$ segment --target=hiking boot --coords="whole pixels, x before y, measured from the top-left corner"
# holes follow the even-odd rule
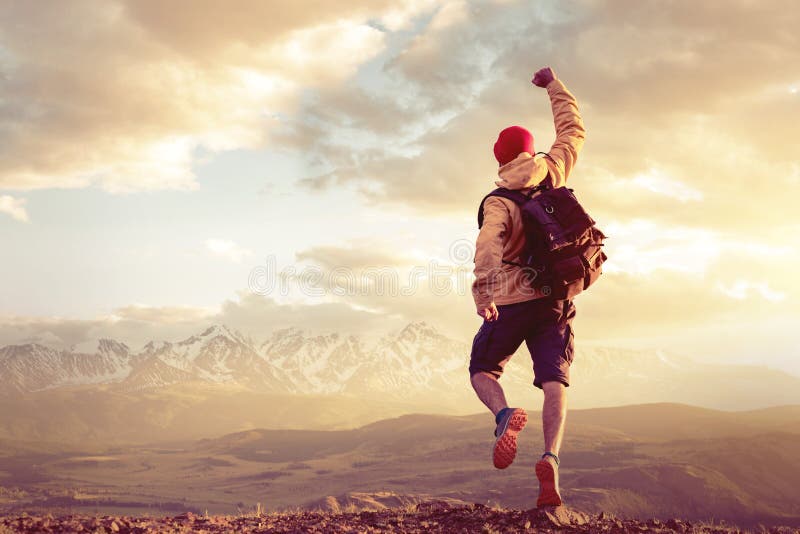
[[[504,412],[497,425],[495,432],[496,438],[493,449],[493,463],[496,468],[503,469],[509,466],[513,461],[516,455],[517,449],[517,434],[523,429],[527,422],[527,414],[525,410],[521,408],[509,408]]]
[[[537,502],[537,507],[549,507],[560,506],[563,504],[559,489],[559,484],[558,465],[557,461],[548,455],[546,455],[536,463],[535,470],[540,486],[540,490]]]

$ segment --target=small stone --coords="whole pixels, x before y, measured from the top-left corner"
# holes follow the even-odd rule
[[[112,521],[110,525],[111,530],[114,532],[119,532],[120,529],[116,522],[117,521]]]
[[[682,528],[682,521],[672,518],[674,519],[669,519],[665,524],[666,527],[671,529],[674,530],[678,530]]]

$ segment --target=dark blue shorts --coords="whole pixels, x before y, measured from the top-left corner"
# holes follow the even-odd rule
[[[576,312],[572,299],[562,300],[555,300],[547,298],[538,298],[517,303],[497,306],[499,317],[494,321],[484,321],[474,338],[469,367],[470,376],[481,371],[490,373],[497,378],[501,376],[505,365],[520,346],[524,340],[532,357],[534,376],[533,385],[542,389],[542,382],[558,381],[569,387],[569,368],[573,360],[574,350],[574,338],[572,322]]]

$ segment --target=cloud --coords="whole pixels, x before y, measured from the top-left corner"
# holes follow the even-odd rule
[[[545,92],[529,85],[530,74],[543,63],[551,63],[580,101],[587,127],[587,143],[573,179],[593,193],[604,194],[588,180],[602,173],[632,180],[630,185],[703,205],[701,217],[745,226],[766,201],[785,207],[791,196],[763,190],[758,207],[746,202],[733,218],[730,208],[749,192],[749,187],[785,176],[788,187],[799,187],[788,178],[797,172],[781,145],[798,132],[786,110],[797,103],[790,91],[800,64],[794,27],[798,17],[790,3],[705,5],[686,14],[689,3],[618,2],[600,1],[574,3],[408,2],[404,3],[352,1],[331,7],[245,2],[235,10],[213,2],[190,3],[166,12],[158,2],[75,3],[68,9],[56,5],[45,13],[22,4],[6,5],[4,16],[18,23],[3,29],[2,81],[0,187],[15,189],[99,186],[115,192],[169,188],[194,189],[193,152],[200,146],[212,151],[270,146],[291,148],[329,169],[302,180],[317,191],[354,181],[373,202],[410,205],[423,213],[472,210],[472,203],[489,187],[496,168],[490,149],[497,132],[509,123],[525,123],[535,132],[538,150],[546,150],[553,131]],[[650,199],[634,209],[676,218],[665,199]],[[420,33],[403,34],[416,19],[424,22]],[[741,69],[757,64],[759,76],[740,76]],[[370,76],[355,74],[371,61]],[[47,28],[38,39],[30,38],[35,28]],[[613,208],[618,201],[605,195],[602,202]]]
[[[248,249],[241,247],[232,241],[220,239],[209,239],[205,241],[206,250],[216,256],[221,257],[233,262],[238,263],[246,256],[252,255],[252,251]]]
[[[768,282],[754,282],[740,279],[729,285],[719,282],[717,287],[722,293],[731,298],[739,300],[743,300],[749,298],[754,295],[756,295],[768,301],[775,302],[784,300],[787,294],[771,289]]]
[[[678,338],[709,325],[728,324],[734,329],[769,323],[777,314],[783,317],[798,316],[800,293],[794,284],[784,282],[793,279],[792,267],[800,260],[800,251],[788,245],[776,246],[756,241],[742,241],[735,234],[688,226],[664,227],[649,219],[609,225],[608,253],[610,258],[597,285],[577,298],[581,316],[581,337],[601,342],[608,339],[648,340]],[[297,255],[316,264],[319,276],[314,279],[314,300],[351,306],[405,321],[421,318],[441,321],[442,328],[457,336],[474,335],[475,319],[470,288],[473,279],[471,257],[442,258],[434,264],[410,257],[395,261],[392,271],[374,280],[362,275],[371,267],[386,266],[386,257],[382,251],[346,245],[302,252]],[[756,274],[770,280],[741,282],[742,277]],[[333,276],[346,266],[357,276]],[[726,344],[722,342],[715,350],[720,353]]]
[[[402,319],[364,310],[346,302],[322,302],[311,304],[283,303],[271,298],[253,294],[248,292],[242,292],[234,299],[230,299],[224,302],[217,317],[218,321],[235,326],[258,337],[265,336],[275,329],[290,327],[297,327],[314,332],[375,333],[381,334],[387,331],[404,325]]]
[[[126,343],[135,350],[152,340],[171,340],[182,339],[195,333],[200,329],[214,322],[217,317],[218,309],[184,306],[151,306],[139,304],[132,304],[114,310],[109,314],[94,318],[80,319],[57,317],[37,317],[10,315],[0,315],[0,346],[11,344],[37,343],[61,349],[82,346],[102,338],[110,338]]]
[[[95,325],[95,321],[54,317],[25,317],[9,315],[0,316],[0,346],[11,344],[40,343],[60,348],[65,348],[79,343],[87,339]]]
[[[387,248],[386,244],[378,240],[355,240],[346,246],[319,245],[297,252],[295,257],[299,261],[308,261],[329,269],[345,268],[350,269],[362,269],[370,267],[383,267],[387,266],[396,267],[410,264],[413,260],[409,257]]]
[[[382,58],[378,84],[348,78],[341,87],[313,90],[314,97],[290,119],[292,136],[277,136],[273,141],[307,147],[309,159],[326,162],[329,170],[306,182],[317,191],[344,183],[363,184],[363,194],[376,204],[411,207],[422,215],[472,211],[481,195],[492,187],[496,166],[490,149],[498,131],[509,124],[525,124],[535,133],[537,150],[548,150],[553,128],[546,93],[530,85],[531,74],[541,65],[550,64],[578,99],[587,129],[587,142],[571,179],[578,191],[604,214],[654,217],[665,224],[675,222],[751,231],[758,224],[783,224],[781,215],[793,209],[793,199],[800,191],[797,164],[785,143],[799,135],[790,111],[798,102],[787,88],[798,82],[800,40],[793,30],[800,18],[790,2],[707,4],[695,11],[689,2],[672,3],[596,1],[491,5],[482,1],[439,10],[417,36]],[[742,76],[750,69],[759,71],[759,76]]]
[[[710,264],[720,256],[724,246],[722,239],[716,232],[707,229],[686,227],[664,227],[653,220],[635,219],[629,222],[611,221],[602,228],[609,237],[605,247],[609,258],[603,269],[611,272],[624,272],[632,274],[648,274],[658,270],[665,270],[679,272],[691,275],[701,275],[706,272]]]
[[[29,218],[25,206],[26,200],[21,198],[16,198],[9,195],[0,195],[0,213],[6,213],[16,220],[24,222],[28,222]]]
[[[112,192],[170,189],[196,188],[192,153],[199,147],[212,151],[263,147],[270,130],[279,126],[278,115],[293,112],[306,88],[336,85],[385,47],[384,33],[367,23],[372,17],[378,21],[392,3],[356,1],[327,6],[252,2],[237,3],[236,9],[216,2],[177,2],[167,11],[160,2],[100,2],[84,0],[67,5],[53,2],[46,10],[23,3],[4,3],[0,9],[0,19],[14,22],[0,27],[0,175],[0,188],[21,190],[58,187],[69,188],[97,185]],[[401,28],[418,8],[410,7],[404,16],[393,10],[394,23]]]
[[[655,169],[651,169],[647,172],[636,175],[630,182],[633,186],[640,187],[676,199],[681,202],[695,201],[700,201],[704,198],[702,192],[682,182],[669,177]]]
[[[412,18],[430,2],[403,2],[399,5],[395,2],[387,0],[350,0],[333,4],[328,3],[322,4],[309,0],[301,0],[292,4],[243,0],[233,10],[229,4],[208,0],[178,0],[172,3],[172,9],[165,10],[163,4],[156,0],[126,0],[118,3],[126,20],[130,20],[145,31],[149,37],[167,46],[181,55],[194,57],[199,61],[214,62],[234,56],[239,52],[238,47],[256,49],[262,47],[265,40],[280,39],[294,32],[337,21],[355,19],[376,19],[388,24],[383,18],[394,21],[392,28],[398,30],[405,28]]]
[[[127,321],[151,323],[163,325],[172,325],[189,322],[194,322],[208,320],[216,313],[215,309],[184,306],[164,306],[131,305],[115,309],[109,319],[113,322]]]
[[[289,327],[300,327],[311,332],[340,332],[370,334],[379,334],[405,325],[399,318],[359,310],[345,303],[296,304],[280,303],[269,297],[258,296],[248,292],[242,292],[235,297],[225,301],[217,308],[182,306],[160,306],[132,305],[114,309],[109,315],[83,320],[53,317],[0,316],[0,347],[10,344],[39,343],[57,348],[86,347],[101,338],[111,338],[128,344],[135,351],[150,341],[172,341],[184,339],[203,330],[212,324],[226,324],[258,340],[266,337],[274,330]]]

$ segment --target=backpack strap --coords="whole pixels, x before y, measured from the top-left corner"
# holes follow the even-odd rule
[[[478,212],[478,228],[480,229],[483,223],[484,217],[483,207],[486,200],[487,199],[492,196],[497,196],[509,199],[516,203],[519,207],[529,199],[529,196],[517,190],[511,190],[499,187],[492,191],[483,198],[480,204]]]
[[[531,198],[534,193],[541,190],[545,190],[550,188],[550,185],[546,178],[541,183],[534,187],[528,192],[524,193],[519,190],[512,190],[500,187],[499,187],[492,191],[483,198],[480,204],[478,212],[478,228],[480,229],[482,226],[484,218],[483,207],[486,199],[492,196],[497,196],[509,199],[519,206],[521,206]]]

